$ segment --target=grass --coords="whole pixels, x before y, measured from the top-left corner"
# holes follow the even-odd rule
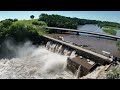
[[[108,26],[102,26],[105,28],[116,30],[120,30],[120,28],[116,27]]]
[[[113,29],[103,29],[103,31],[111,35],[116,35],[117,32]]]
[[[112,70],[110,71],[112,72],[108,72],[107,75],[106,79],[119,79],[120,75],[120,74],[119,70],[115,69],[114,69]]]
[[[37,21],[37,19],[32,19],[34,20],[21,20],[14,22],[13,23],[13,24],[20,23],[29,25],[33,25],[32,24],[33,21]]]
[[[47,33],[45,29],[39,28],[38,28],[34,25],[31,23],[38,20],[36,19],[32,19],[34,20],[20,20],[12,23],[14,24],[21,23],[27,25],[31,25],[36,28],[38,33],[40,34],[38,35],[42,35]]]
[[[114,26],[101,24],[98,24],[99,27],[102,27],[108,29],[120,30],[120,27],[115,26],[117,27]]]
[[[38,35],[43,35],[48,33],[46,32],[47,30],[40,28],[41,29],[37,29],[37,32],[40,34]]]

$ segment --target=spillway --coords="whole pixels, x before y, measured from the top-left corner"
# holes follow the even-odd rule
[[[9,45],[11,44],[7,42],[7,48],[13,52],[15,56],[15,57],[9,59],[7,58],[1,58],[0,61],[0,78],[3,79],[60,79],[70,79],[74,78],[74,75],[68,70],[67,70],[66,66],[67,60],[67,56],[52,52],[48,50],[45,46],[41,46],[37,47],[33,45],[29,42],[24,43],[23,45],[19,45],[15,46],[16,45]],[[59,46],[58,49],[60,49]]]
[[[73,58],[77,56],[76,51],[71,49],[67,47],[63,47],[63,46],[57,43],[54,43],[50,41],[47,42],[46,45],[42,46],[36,46],[31,43],[33,42],[28,41],[24,43],[15,45],[12,41],[6,41],[3,48],[2,49],[4,52],[4,58],[1,58],[0,61],[0,79],[75,79],[79,76],[77,76],[73,73],[67,68],[67,63],[68,57],[71,58]],[[1,54],[2,56],[2,52],[0,52]],[[6,56],[10,55],[9,56],[9,57]]]

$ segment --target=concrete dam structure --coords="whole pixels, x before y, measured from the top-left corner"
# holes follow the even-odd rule
[[[112,59],[103,55],[93,52],[94,51],[87,50],[81,47],[73,45],[69,43],[65,42],[61,40],[56,39],[45,35],[42,36],[45,38],[46,48],[51,51],[57,53],[62,54],[68,56],[67,63],[67,68],[73,72],[75,75],[77,72],[77,76],[83,76],[91,72],[98,66],[110,64],[112,61]]]
[[[111,58],[105,56],[94,52],[89,50],[85,49],[82,48],[71,44],[57,39],[44,35],[42,36],[46,38],[46,43],[48,40],[52,40],[50,41],[56,42],[69,47],[70,48],[74,49],[78,54],[83,56],[84,57],[94,61],[97,62],[97,63],[102,65],[106,63],[111,63]]]

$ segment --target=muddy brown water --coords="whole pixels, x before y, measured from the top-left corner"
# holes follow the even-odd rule
[[[106,51],[112,53],[110,54],[116,56],[120,58],[120,50],[119,52],[116,45],[116,41],[107,39],[93,37],[85,36],[76,35],[64,34],[49,34],[49,36],[54,37],[60,36],[64,37],[64,41],[77,44],[78,45],[83,45],[86,47],[82,47],[89,50],[91,50],[100,54],[103,54],[102,51]]]

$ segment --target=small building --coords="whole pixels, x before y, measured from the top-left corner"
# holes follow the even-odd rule
[[[67,61],[67,68],[73,72],[75,74],[81,64],[81,68],[80,71],[81,69],[80,73],[81,72],[79,76],[83,76],[86,75],[95,69],[95,68],[99,65],[94,62],[90,60],[88,60],[84,58],[82,58],[82,59],[78,56],[74,58],[68,58]]]

